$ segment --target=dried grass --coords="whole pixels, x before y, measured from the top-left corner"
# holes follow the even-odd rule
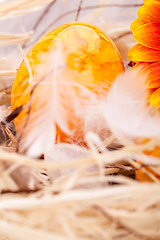
[[[158,159],[153,159],[138,152],[144,149],[144,146],[139,146],[138,150],[135,146],[129,146],[124,149],[106,153],[107,154],[99,154],[83,159],[66,163],[61,163],[45,162],[32,159],[14,153],[10,153],[1,150],[0,157],[4,164],[4,168],[1,167],[1,188],[0,213],[1,218],[0,225],[0,232],[8,237],[14,239],[76,239],[160,239],[159,225],[160,217],[160,186],[158,182],[148,183],[141,183],[122,175],[107,175],[117,173],[117,167],[124,167],[118,161],[124,159],[132,164],[131,159],[140,159],[144,164],[148,164],[160,167],[160,163]],[[73,172],[69,175],[59,178],[52,184],[43,173],[45,169],[54,171],[67,169],[72,167]],[[28,173],[27,186],[18,186],[15,182],[15,176],[11,174],[17,168],[16,173],[22,181],[21,168],[18,166],[25,166],[25,169]],[[97,159],[106,167],[106,171],[100,172],[97,164]],[[88,173],[87,169],[94,165],[98,167],[92,173]],[[6,169],[6,164],[11,167]],[[23,183],[25,183],[25,179],[23,175]],[[128,168],[124,168],[126,173]]]
[[[7,46],[22,44],[28,42],[32,35],[32,32],[28,33],[18,34],[0,34],[0,46]]]
[[[1,146],[0,155],[0,188],[1,192],[0,199],[0,240],[19,240],[42,239],[48,240],[52,239],[59,240],[74,239],[95,240],[117,240],[139,240],[143,239],[152,240],[160,239],[160,186],[159,182],[155,176],[145,170],[140,163],[134,160],[141,160],[142,164],[155,168],[160,172],[160,163],[159,159],[144,154],[144,150],[152,150],[155,146],[159,145],[159,139],[153,139],[145,144],[137,145],[121,136],[117,137],[116,141],[124,146],[114,151],[109,151],[99,154],[97,147],[90,149],[90,153],[88,157],[74,161],[57,163],[53,162],[46,162],[15,153],[16,145],[16,139],[10,130],[6,127],[5,131],[9,139]],[[15,16],[37,8],[52,1],[34,1],[24,0],[18,8],[19,1],[13,1],[12,5],[4,3],[0,10],[0,16]],[[118,28],[114,32],[115,41],[120,48],[126,60],[126,53],[132,41],[127,28]],[[147,183],[138,182],[130,176],[134,174],[134,168],[140,168],[152,178],[153,182]],[[52,182],[46,173],[60,171],[67,172],[67,169],[73,169],[70,173],[56,179]],[[22,34],[21,36],[9,35],[9,39],[8,44],[23,42],[28,40],[28,35]],[[1,70],[0,74],[0,78],[5,75],[9,77],[15,74],[14,69],[9,70],[9,66]],[[103,147],[111,147],[115,141],[115,136],[111,136],[103,142]],[[122,35],[120,34],[128,34],[127,44]],[[108,31],[112,28],[107,27]],[[8,38],[7,34],[4,39]],[[5,95],[5,89],[3,91]]]
[[[55,1],[53,0],[24,0],[18,1],[20,0],[13,0],[15,1],[10,1],[5,3],[5,2],[0,5],[0,17],[1,19],[14,17],[17,16],[25,14],[29,12],[41,9],[43,7],[49,3]]]

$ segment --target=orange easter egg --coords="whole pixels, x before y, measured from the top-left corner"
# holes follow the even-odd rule
[[[124,67],[119,53],[112,40],[96,27],[87,24],[75,22],[63,25],[50,32],[39,40],[27,54],[27,60],[23,60],[13,84],[11,102],[12,109],[16,109],[23,104],[23,110],[15,120],[16,129],[19,134],[23,131],[23,139],[27,138],[30,132],[34,131],[37,127],[40,121],[39,119],[44,115],[43,121],[49,121],[49,115],[45,116],[45,112],[50,108],[54,111],[53,115],[55,128],[55,141],[60,142],[73,142],[78,141],[79,143],[83,142],[84,108],[86,112],[87,105],[91,101],[90,93],[98,100],[106,96],[108,90],[118,74],[124,71]],[[83,106],[83,111],[79,110]],[[65,124],[60,124],[65,120]],[[51,123],[46,124],[47,126]]]

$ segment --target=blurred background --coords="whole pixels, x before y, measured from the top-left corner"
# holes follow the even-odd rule
[[[55,28],[65,23],[70,22],[77,20],[97,25],[97,26],[110,35],[114,38],[114,33],[119,27],[119,32],[126,31],[130,29],[130,24],[137,16],[138,5],[144,2],[141,0],[74,0],[10,0],[6,1],[2,0],[0,2],[0,34],[21,34],[23,37],[19,43],[27,41],[30,39],[30,46],[27,47],[25,45],[26,52],[36,39],[37,41],[41,36]],[[0,38],[1,54],[3,51],[4,46],[17,45],[18,41],[4,41],[5,39]],[[77,17],[78,8],[79,9],[79,13]]]

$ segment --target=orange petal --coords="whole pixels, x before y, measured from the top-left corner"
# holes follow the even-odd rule
[[[151,3],[159,2],[159,0],[143,0],[144,4]]]
[[[128,53],[128,57],[131,61],[136,62],[153,62],[160,61],[160,51],[158,50],[152,49],[141,45],[141,44],[137,44],[131,48]]]
[[[145,5],[141,6],[138,11],[138,16],[143,23],[156,22],[160,22],[160,2],[158,1],[153,1],[155,2],[151,1],[149,2],[147,1]]]
[[[144,173],[143,170],[140,169],[136,171],[136,179],[143,182],[153,182],[153,179],[148,175],[146,174],[148,173]],[[145,170],[156,178],[158,179],[156,180],[160,180],[160,176],[158,172],[159,172],[158,170],[160,169],[156,168],[158,169],[151,167],[153,168],[151,168],[147,166],[143,168],[141,168]]]
[[[133,36],[136,41],[145,46],[151,48],[160,50],[160,23],[148,23],[143,25],[136,30],[134,31]]]
[[[141,69],[142,71],[152,63],[150,63],[144,62],[146,63],[142,62],[138,62],[140,63],[135,64],[132,69],[133,70],[137,68],[137,67]]]
[[[160,107],[160,88],[158,88],[152,95],[150,99],[150,104],[154,107]]]
[[[142,25],[144,24],[143,21],[138,18],[134,20],[131,24],[131,31],[133,32]]]
[[[158,62],[156,63],[150,64],[150,65],[144,68],[143,72],[147,74],[147,83],[148,83],[147,87],[150,88],[159,88],[160,86],[160,62]]]
[[[139,68],[140,73],[141,72],[147,76],[147,87],[151,89],[153,88],[155,89],[160,87],[160,62],[152,63],[146,63],[140,62],[136,64],[132,69],[133,70],[137,68]]]
[[[136,179],[141,182],[153,182],[153,180],[145,173],[140,169],[136,171]]]

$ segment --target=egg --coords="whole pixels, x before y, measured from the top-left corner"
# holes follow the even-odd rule
[[[17,132],[21,137],[23,144],[28,141],[28,147],[37,141],[37,147],[39,141],[43,145],[40,139],[42,134],[44,141],[53,141],[53,144],[59,142],[64,142],[84,144],[84,126],[85,116],[94,101],[98,101],[105,97],[112,83],[118,75],[124,71],[123,63],[117,48],[109,37],[96,27],[85,23],[74,22],[65,24],[53,30],[40,39],[27,54],[27,58],[23,60],[18,70],[13,84],[11,98],[11,106],[13,110],[23,105],[23,111],[18,115],[14,121]],[[28,140],[32,133],[34,133],[34,138]]]

